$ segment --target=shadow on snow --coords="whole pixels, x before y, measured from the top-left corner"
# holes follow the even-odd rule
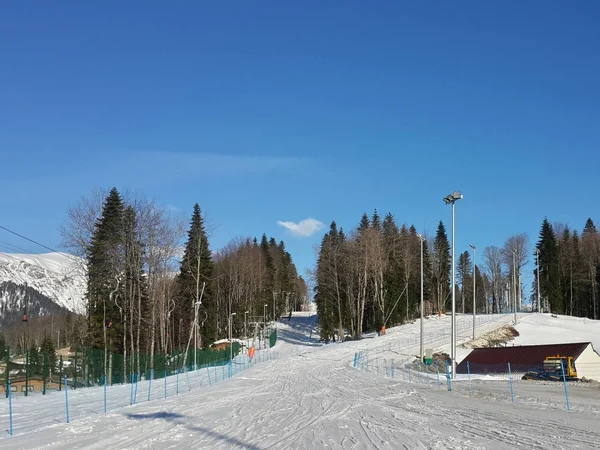
[[[128,413],[124,415],[128,418],[136,420],[144,420],[148,419],[152,420],[157,419],[161,419],[185,426],[190,431],[201,433],[232,445],[242,448],[252,450],[261,450],[260,447],[246,443],[235,438],[214,431],[208,428],[203,427],[186,423],[185,416],[178,413],[175,413],[163,411],[153,413],[141,414]]]

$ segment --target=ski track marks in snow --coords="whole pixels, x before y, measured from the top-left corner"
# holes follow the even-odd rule
[[[397,349],[397,354],[414,355],[415,324],[390,330],[386,336],[341,344],[321,345],[315,335],[310,340],[310,331],[316,328],[315,317],[300,316],[279,322],[279,341],[275,348],[281,358],[256,365],[233,377],[209,386],[207,375],[202,372],[189,374],[190,384],[180,375],[179,395],[175,395],[174,376],[168,379],[169,398],[164,399],[164,380],[154,380],[152,387],[152,401],[147,402],[147,382],[139,382],[137,405],[128,406],[129,386],[115,386],[109,389],[109,415],[102,412],[102,388],[91,388],[70,392],[71,424],[64,424],[64,397],[59,393],[17,398],[14,408],[16,436],[0,439],[2,449],[29,448],[49,449],[76,448],[104,449],[131,448],[176,449],[189,448],[216,449],[246,448],[251,450],[301,448],[306,449],[478,449],[578,449],[597,448],[600,437],[597,424],[599,416],[597,407],[566,412],[559,399],[559,391],[537,404],[511,403],[506,382],[475,382],[472,399],[463,384],[457,382],[452,393],[429,386],[381,377],[351,367],[354,351],[380,346]],[[427,324],[431,339],[438,346],[444,346],[447,321],[430,320]],[[523,388],[522,394],[533,398],[547,391],[544,386],[535,386],[532,390]],[[4,430],[8,425],[6,402],[0,402],[0,424]],[[499,316],[495,322],[481,322],[482,328],[489,329],[507,322]],[[592,390],[571,395],[583,397]],[[515,384],[515,393],[525,385]]]

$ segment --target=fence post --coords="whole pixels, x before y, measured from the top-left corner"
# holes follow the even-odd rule
[[[430,385],[430,381],[429,370],[429,366],[425,364],[424,367],[426,371],[427,383],[429,387]]]
[[[106,403],[107,387],[106,382],[107,384],[107,377],[108,376],[104,375],[104,411],[105,415],[107,411]]]
[[[176,395],[178,395],[179,389],[179,385],[178,380],[179,370],[177,366],[176,371]]]
[[[62,389],[62,379],[63,365],[63,361],[62,356],[61,354],[59,361],[59,391],[63,390]]]
[[[167,372],[165,369],[164,374],[164,397],[166,400],[167,396]]]
[[[471,380],[470,375],[470,364],[468,360],[467,363],[468,378],[469,392],[469,396],[472,396]]]
[[[565,393],[566,399],[566,405],[568,410],[570,411],[570,406],[568,394],[568,390],[566,382],[565,371],[564,366],[564,362],[565,361],[561,360],[561,367],[563,380]]]
[[[441,388],[440,384],[439,369],[439,363],[437,359],[436,361],[436,366],[437,382],[438,390],[442,389]]]
[[[26,349],[26,364],[25,383],[25,396],[28,396],[29,386],[29,351],[30,350]],[[8,371],[8,366],[7,369]]]
[[[356,369],[357,363],[357,352],[355,352],[354,357],[354,363],[353,365]]]
[[[445,361],[446,365],[446,371],[447,387],[448,391],[452,391],[452,383],[450,374],[449,369],[449,365],[448,360]]]
[[[46,381],[48,376],[47,371],[48,373],[48,365],[47,356],[45,353],[43,357],[44,358],[42,375],[43,377],[43,395],[47,394],[46,393]]]
[[[394,359],[391,359],[391,376],[393,380],[394,378],[394,374],[395,368],[394,363]]]
[[[514,403],[515,402],[514,395],[512,379],[512,376],[510,362],[508,364],[509,377],[509,381],[511,393],[512,403]]]
[[[153,376],[153,368],[150,368],[150,377],[149,381],[148,396],[148,401],[150,401],[151,393],[151,387]]]
[[[12,409],[12,400],[11,383],[9,378],[7,381],[7,392],[9,403],[9,435],[12,436],[13,434],[13,430]],[[7,374],[8,372],[8,365],[7,367]]]
[[[209,367],[208,365],[206,366],[209,383],[209,386],[213,385],[211,380]]]
[[[78,357],[77,350],[77,346],[75,346],[75,357],[73,367],[74,381],[74,385],[76,389],[77,377],[77,355]]]
[[[68,424],[70,421],[69,417],[68,398],[68,382],[66,374],[64,376],[65,393],[66,405],[66,420]]]
[[[132,372],[131,376],[131,380],[130,378],[131,383],[130,396],[130,407],[133,403],[133,399],[134,383],[134,375]]]

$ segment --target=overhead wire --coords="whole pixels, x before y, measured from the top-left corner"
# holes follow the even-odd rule
[[[1,225],[0,224],[0,229],[4,230],[12,234],[30,242],[50,251],[54,253],[57,253],[69,258],[74,259],[76,258],[72,255],[62,252],[56,250],[39,242],[25,236],[7,228]]]

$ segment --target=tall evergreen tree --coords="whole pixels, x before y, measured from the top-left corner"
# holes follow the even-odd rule
[[[536,246],[540,253],[539,259],[540,281],[540,287],[541,295],[545,298],[551,311],[564,311],[564,302],[560,291],[559,280],[558,251],[556,239],[552,226],[546,217],[542,224],[537,245]]]
[[[124,207],[121,197],[116,188],[113,188],[105,200],[101,217],[96,223],[87,252],[88,284],[87,290],[88,310],[88,345],[112,352],[122,352],[123,316],[119,305],[122,300],[122,292],[124,249],[123,220]]]
[[[195,302],[201,301],[198,311],[199,322],[203,324],[198,342],[200,346],[208,347],[215,340],[217,327],[217,317],[213,286],[214,282],[213,275],[213,264],[207,236],[199,205],[195,203],[184,253],[180,268],[180,272],[177,279],[177,296],[175,309],[173,313],[174,322],[173,327],[175,334],[175,347],[182,349],[186,348],[192,333],[192,327],[195,310]]]
[[[450,292],[450,273],[451,265],[450,246],[444,224],[440,220],[437,230],[433,246],[432,265],[433,277],[436,291],[435,296],[438,310],[444,309]]]
[[[468,301],[472,299],[473,294],[472,291],[473,269],[469,251],[465,251],[459,255],[459,256],[456,268],[457,281],[460,285],[460,300],[462,314],[465,312],[465,304],[467,305],[466,312],[472,312],[472,303]]]

